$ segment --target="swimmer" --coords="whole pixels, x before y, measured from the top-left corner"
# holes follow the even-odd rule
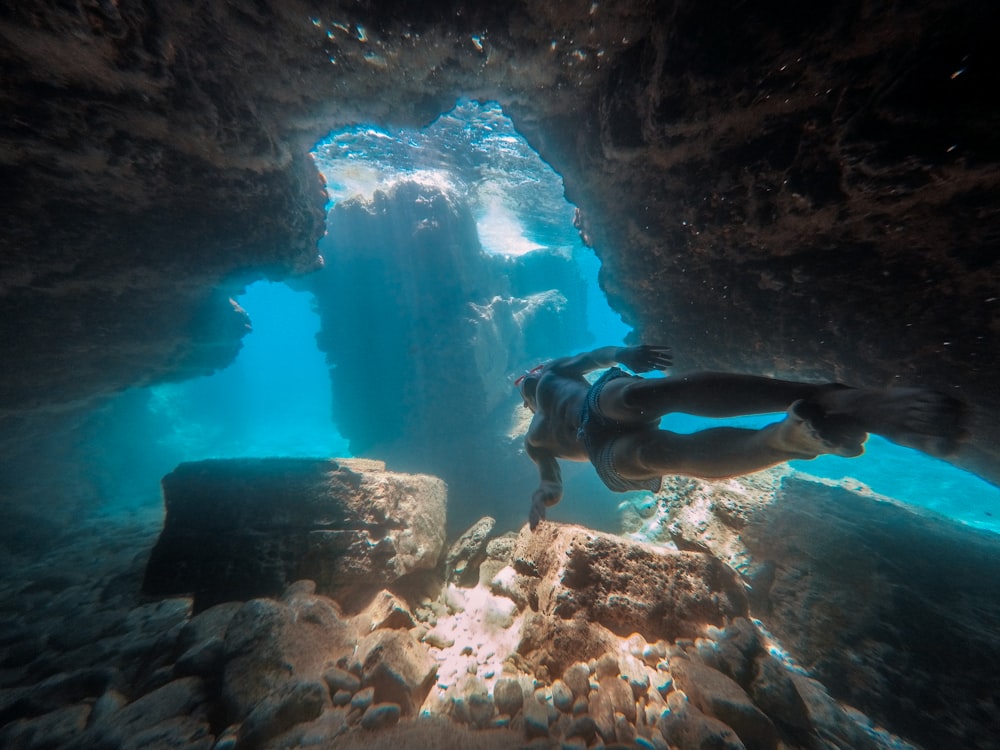
[[[713,480],[754,472],[793,459],[811,459],[823,453],[851,457],[861,455],[868,433],[879,434],[894,442],[937,456],[951,454],[966,437],[964,404],[955,398],[921,388],[864,389],[833,383],[811,384],[750,375],[704,372],[666,378],[640,378],[612,365],[619,364],[636,373],[666,370],[673,364],[669,347],[644,345],[624,347],[607,347],[541,364],[514,381],[533,417],[525,439],[526,452],[538,467],[541,482],[533,494],[529,519],[532,530],[545,518],[545,509],[559,502],[564,492],[558,459],[591,462],[607,487],[616,493],[634,490],[659,491],[663,475],[685,475]],[[759,429],[717,427],[686,435],[659,429],[659,419],[667,414],[678,412],[707,417],[727,417],[785,411],[785,419]],[[587,372],[610,367],[593,385],[583,377]]]

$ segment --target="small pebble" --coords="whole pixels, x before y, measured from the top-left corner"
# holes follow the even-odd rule
[[[663,659],[666,653],[665,647],[661,644],[651,644],[644,647],[640,658],[650,666],[655,666],[659,661]]]
[[[547,738],[549,730],[548,712],[547,707],[532,698],[525,702],[523,708],[523,716],[526,735],[530,738],[541,737]]]
[[[637,658],[642,658],[643,652],[647,645],[645,640],[639,633],[632,633],[626,640],[625,645],[629,653]]]
[[[398,704],[392,703],[380,703],[370,705],[365,711],[360,720],[360,724],[364,729],[371,730],[383,729],[398,723],[401,713],[401,708]]]
[[[602,656],[597,662],[595,668],[595,672],[599,680],[606,678],[612,678],[620,676],[620,668],[618,660],[612,654],[608,653]]]
[[[490,698],[489,694],[476,692],[468,696],[467,700],[470,718],[472,724],[478,727],[484,727],[492,720],[495,709],[494,701]]]
[[[357,692],[352,698],[350,702],[351,708],[363,711],[373,704],[374,700],[374,687],[367,687]]]
[[[454,645],[455,641],[437,630],[432,630],[423,637],[423,642],[430,646],[442,649],[444,649]]]
[[[596,737],[598,727],[593,718],[588,715],[583,715],[573,720],[567,729],[567,736],[572,737],[581,737],[588,743]]]
[[[553,682],[551,689],[551,693],[553,705],[562,712],[570,712],[573,706],[574,698],[573,692],[563,680],[558,679]]]
[[[615,712],[615,734],[618,741],[626,744],[630,744],[634,742],[636,738],[636,730],[633,724],[629,722],[627,718],[621,713]]]
[[[494,690],[494,701],[500,713],[513,716],[522,708],[524,698],[522,689],[519,682],[514,679],[505,678],[497,681]]]
[[[566,669],[562,678],[576,696],[586,696],[590,690],[590,669],[586,663],[578,662]]]
[[[323,678],[332,691],[344,690],[352,694],[360,689],[360,679],[352,673],[338,667],[331,667],[323,672]]]
[[[653,684],[653,686],[660,695],[666,696],[673,688],[673,680],[669,673],[657,672],[658,678]]]

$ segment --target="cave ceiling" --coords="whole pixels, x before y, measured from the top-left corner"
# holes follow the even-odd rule
[[[82,0],[74,3],[0,3],[0,231],[0,423],[10,440],[33,414],[56,412],[134,386],[208,373],[231,362],[249,323],[229,298],[254,279],[288,277],[316,270],[327,196],[308,151],[332,129],[366,122],[389,127],[424,126],[464,97],[499,101],[524,136],[565,180],[567,198],[580,208],[582,231],[603,262],[601,281],[610,301],[643,339],[673,345],[678,369],[732,369],[784,376],[834,378],[865,385],[921,384],[959,394],[975,406],[972,440],[956,461],[996,481],[1000,474],[1000,392],[996,382],[1000,294],[1000,53],[994,39],[1000,7],[989,1],[771,3],[594,1],[545,3],[218,1],[187,3]]]

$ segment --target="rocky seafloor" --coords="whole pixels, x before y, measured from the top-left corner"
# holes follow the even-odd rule
[[[537,530],[495,534],[488,518],[447,546],[427,524],[413,536],[400,524],[368,547],[375,557],[396,543],[396,550],[366,571],[354,558],[343,558],[358,586],[318,567],[316,579],[285,580],[280,591],[228,600],[216,588],[193,595],[150,595],[152,563],[183,505],[167,496],[167,521],[158,513],[91,520],[43,561],[9,556],[0,590],[0,745],[6,748],[177,748],[442,748],[476,746],[484,748],[902,748],[920,746],[881,727],[865,706],[847,706],[815,677],[827,670],[805,646],[794,662],[771,632],[794,635],[778,598],[783,572],[771,570],[771,599],[767,599],[752,508],[770,504],[789,477],[767,473],[741,481],[710,483],[679,482],[659,498],[625,504],[625,533],[617,535],[547,521]],[[411,481],[373,467],[351,469],[331,463],[330,476],[355,478],[359,496],[378,496],[406,516],[384,482]],[[965,722],[969,747],[988,747],[989,730]],[[864,638],[851,622],[828,634],[832,649],[841,637]],[[325,533],[333,533],[328,510],[309,504]],[[372,506],[364,503],[367,528],[375,528]],[[977,656],[987,669],[996,647]],[[662,545],[644,542],[659,528]],[[917,721],[947,723],[927,713]],[[278,516],[264,521],[280,532]],[[865,610],[863,591],[854,609]],[[864,558],[863,542],[851,550]],[[865,661],[863,642],[855,659]]]

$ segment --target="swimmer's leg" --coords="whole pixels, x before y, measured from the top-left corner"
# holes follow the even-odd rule
[[[892,388],[888,389],[848,389],[826,392],[801,405],[800,410],[806,418],[822,427],[824,421],[846,419],[854,421],[865,431],[877,434],[899,444],[920,450],[935,456],[944,456],[955,452],[961,443],[968,439],[968,408],[958,399],[932,390],[920,388]]]
[[[599,406],[604,416],[610,419],[627,423],[645,423],[658,419],[668,413],[681,412],[704,417],[724,417],[784,411],[795,401],[813,399],[824,393],[847,388],[838,384],[812,384],[741,374],[705,372],[665,378],[619,378],[606,383],[600,395]]]
[[[709,479],[730,477],[753,472],[793,459],[811,459],[821,454],[832,454],[848,457],[860,456],[867,434],[852,420],[841,420],[831,425],[828,434],[821,433],[809,419],[797,411],[798,403],[788,413],[785,419],[757,430],[725,427],[710,429],[688,435],[682,435],[663,430],[652,430],[626,434],[616,440],[612,449],[613,466],[626,479],[643,479],[670,474],[679,474]]]
[[[783,411],[792,406],[827,442],[848,450],[860,444],[852,435],[861,432],[875,433],[897,443],[937,456],[952,454],[967,437],[968,411],[964,403],[953,397],[923,388],[899,388],[883,389],[855,388],[836,383],[804,383],[749,375],[707,372],[666,378],[621,378],[609,381],[600,394],[599,407],[606,418],[626,423],[649,423],[673,411],[709,417],[723,417]]]

